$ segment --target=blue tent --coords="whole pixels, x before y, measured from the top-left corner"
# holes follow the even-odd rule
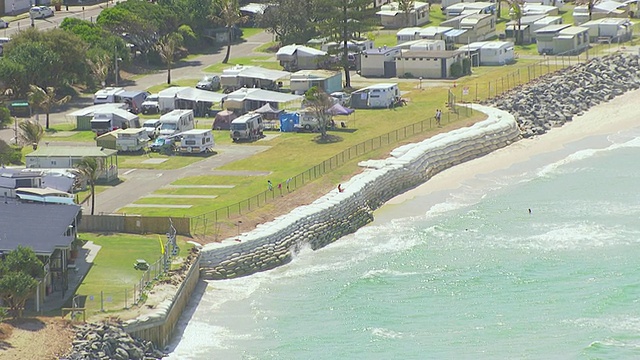
[[[297,113],[290,113],[284,112],[286,113],[282,113],[279,115],[280,127],[280,131],[283,132],[294,132],[295,130],[295,125],[300,123],[299,122],[299,114]]]

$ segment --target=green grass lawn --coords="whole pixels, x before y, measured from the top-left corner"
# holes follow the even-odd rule
[[[265,29],[260,28],[250,27],[248,28],[241,28],[241,29],[243,33],[242,38],[245,39],[262,32]]]
[[[89,315],[100,311],[101,306],[100,301],[101,292],[103,293],[104,307],[105,311],[122,309],[125,305],[125,288],[127,292],[128,306],[131,306],[131,300],[133,296],[134,284],[138,284],[144,272],[133,268],[136,259],[144,259],[151,265],[161,257],[161,250],[159,238],[165,243],[166,236],[151,235],[145,236],[126,234],[117,234],[107,235],[84,233],[79,236],[83,240],[93,242],[101,247],[89,272],[76,292],[77,295],[86,296],[86,307]],[[178,237],[178,245],[180,249],[179,256],[186,256],[192,245],[186,243],[184,239]]]

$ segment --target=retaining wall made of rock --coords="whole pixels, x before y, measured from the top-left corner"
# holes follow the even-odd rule
[[[341,237],[354,232],[374,219],[372,211],[390,199],[413,187],[426,181],[435,174],[445,169],[481,156],[508,145],[521,138],[520,132],[513,116],[502,110],[474,104],[472,108],[488,114],[488,119],[468,127],[437,135],[421,142],[402,146],[392,151],[389,158],[382,160],[370,160],[359,163],[367,169],[346,182],[342,193],[336,189],[310,204],[296,209],[267,223],[259,225],[252,231],[238,237],[226,239],[219,243],[208,244],[201,251],[201,276],[205,279],[222,279],[233,278],[271,269],[290,262],[292,253],[296,252],[302,244],[308,244],[315,250],[335,241]]]

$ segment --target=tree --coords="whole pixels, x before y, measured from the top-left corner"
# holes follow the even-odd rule
[[[334,103],[331,97],[321,89],[316,86],[314,86],[305,92],[305,101],[307,104],[307,108],[312,110],[318,122],[318,129],[321,134],[321,139],[326,139],[327,135],[327,128],[329,127],[332,117],[329,110],[333,105]]]
[[[5,141],[0,139],[0,166],[12,164],[21,164],[21,160],[22,154],[20,149],[13,147],[5,142]]]
[[[523,41],[522,37],[521,26],[521,21],[523,14],[522,9],[522,5],[519,0],[509,0],[509,4],[512,11],[511,10],[512,16],[511,14],[512,19],[516,21],[515,25],[514,23],[515,43],[517,45],[521,45]],[[517,25],[517,31],[515,30]]]
[[[172,66],[174,62],[174,58],[177,50],[182,46],[183,38],[181,34],[176,32],[165,35],[159,42],[156,46],[156,49],[163,62],[167,65],[167,84],[171,84],[171,72]]]
[[[340,61],[345,77],[345,87],[351,87],[350,78],[348,54],[349,56],[349,42],[353,40],[359,40],[359,34],[365,33],[370,30],[373,26],[371,19],[368,15],[366,8],[369,2],[368,0],[328,0],[324,5],[323,11],[324,17],[320,22],[319,29],[322,36],[327,37],[341,44],[339,51],[341,52]]]
[[[84,157],[80,162],[76,164],[76,168],[80,175],[86,179],[90,188],[91,204],[91,215],[94,215],[95,203],[95,185],[98,179],[103,171],[101,162],[95,158],[89,157]]]
[[[0,105],[0,129],[6,127],[13,122],[9,109],[5,106],[4,105]]]
[[[232,37],[233,34],[232,31],[235,26],[242,23],[246,21],[245,17],[240,14],[238,0],[220,0],[219,6],[220,6],[218,18],[217,16],[216,19],[223,24],[227,31],[227,49],[225,57],[222,62],[225,64],[229,61]]]
[[[317,34],[313,21],[316,17],[317,12],[315,11],[317,1],[313,0],[277,0],[275,6],[268,7],[263,15],[261,15],[258,21],[259,26],[265,28],[269,32],[275,35],[276,39],[281,45],[298,44],[305,43]]]
[[[19,135],[20,141],[24,144],[31,144],[35,151],[44,134],[44,131],[41,125],[36,122],[28,120],[25,120],[18,125],[21,131]]]
[[[38,278],[44,277],[44,270],[42,262],[39,260],[32,249],[19,246],[14,250],[9,252],[0,264],[0,297],[9,307],[12,312],[14,317],[20,317],[26,300],[33,294],[38,284]]]
[[[49,129],[49,118],[51,110],[54,106],[59,106],[68,102],[72,98],[69,96],[65,96],[59,99],[56,99],[56,89],[53,87],[47,87],[46,90],[36,85],[30,85],[30,89],[27,95],[29,100],[33,107],[40,109],[44,111],[46,115],[46,129]]]
[[[410,22],[410,18],[411,12],[414,9],[415,5],[415,0],[398,0],[398,9],[404,13],[405,21],[405,26],[411,26]]]

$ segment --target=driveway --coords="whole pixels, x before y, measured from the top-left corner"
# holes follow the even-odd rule
[[[119,170],[120,178],[123,182],[96,195],[96,203],[95,214],[111,213],[134,202],[138,199],[154,192],[159,189],[164,187],[181,178],[199,175],[216,175],[217,173],[215,169],[229,163],[237,161],[267,150],[270,146],[236,145],[219,146],[215,147],[216,154],[208,158],[180,169],[168,170],[124,169]],[[90,200],[83,205],[83,213],[90,214]]]

